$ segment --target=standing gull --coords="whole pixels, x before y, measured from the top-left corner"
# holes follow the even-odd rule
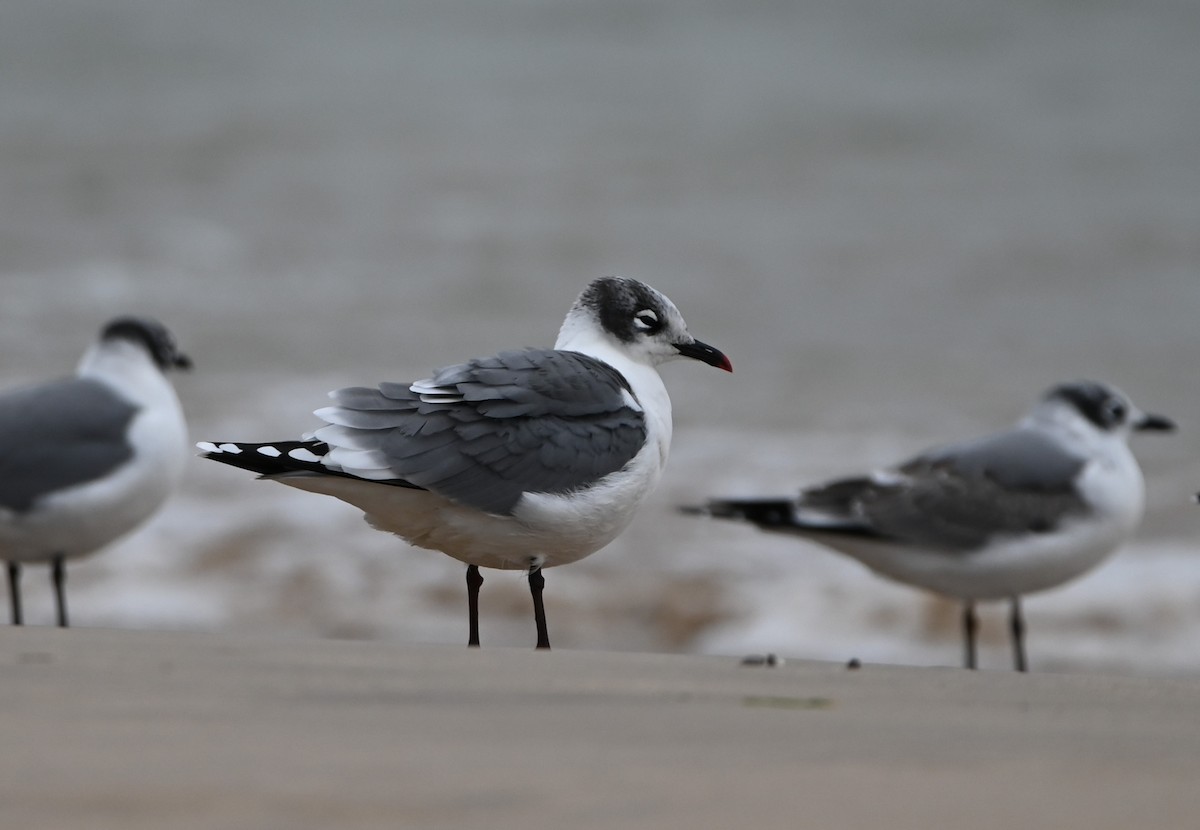
[[[1027,670],[1020,595],[1055,587],[1094,568],[1132,535],[1144,511],[1144,480],[1126,441],[1133,431],[1174,429],[1169,419],[1140,412],[1123,393],[1105,384],[1083,381],[1052,387],[1013,429],[976,440],[930,450],[893,468],[806,488],[796,498],[713,500],[702,508],[684,508],[685,512],[749,521],[762,529],[802,536],[849,555],[886,577],[963,601],[965,667],[976,668],[976,600],[1010,600],[1010,626],[1016,670]]]
[[[624,529],[665,468],[672,431],[671,403],[656,366],[685,356],[731,372],[731,363],[721,352],[693,338],[675,305],[657,290],[632,279],[612,277],[592,281],[567,313],[554,348],[504,352],[437,370],[432,377],[411,384],[382,382],[377,388],[346,388],[330,393],[335,404],[315,412],[326,424],[301,441],[261,443],[202,442],[203,455],[300,489],[334,496],[363,510],[372,527],[394,533],[413,545],[443,552],[467,564],[469,645],[478,647],[478,592],[483,581],[479,568],[519,569],[528,572],[539,648],[550,648],[542,598],[543,568],[575,562],[605,546]]]
[[[186,428],[178,399],[164,372],[192,365],[159,321],[125,316],[109,322],[82,360],[75,377],[0,393],[0,558],[6,561],[13,624],[23,624],[20,584],[22,563],[49,562],[56,595],[58,625],[68,626],[65,592],[65,560],[87,555],[137,527],[159,508],[180,478],[188,453]]]

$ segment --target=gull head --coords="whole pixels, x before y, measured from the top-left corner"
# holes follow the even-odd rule
[[[685,321],[673,302],[659,291],[637,280],[619,277],[604,277],[591,282],[579,296],[564,321],[555,347],[596,354],[612,348],[634,361],[653,366],[681,357],[692,358],[721,369],[732,371],[730,360],[720,351],[698,340],[689,333]]]
[[[191,359],[178,348],[174,338],[164,325],[155,319],[145,317],[123,316],[111,320],[103,329],[100,336],[101,344],[120,342],[130,342],[144,349],[159,369],[164,372],[173,369],[190,369],[192,365]]]
[[[1069,423],[1077,429],[1086,429],[1101,435],[1108,435],[1126,439],[1132,432],[1149,431],[1173,431],[1176,425],[1164,416],[1143,412],[1119,389],[1101,382],[1083,380],[1058,385],[1049,389],[1035,407],[1030,416],[1036,420],[1048,420],[1059,423]]]

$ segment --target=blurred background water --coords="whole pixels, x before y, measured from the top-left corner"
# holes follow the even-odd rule
[[[714,494],[778,493],[1008,424],[1049,384],[1084,376],[1110,381],[1182,425],[1177,435],[1136,440],[1150,486],[1147,519],[1137,539],[1091,576],[1027,602],[1034,668],[1200,673],[1200,511],[1188,499],[1200,486],[1196,367],[1200,349],[1200,7],[1193,0],[993,2],[982,0],[457,0],[453,2],[146,0],[8,0],[0,12],[0,376],[5,385],[68,372],[108,316],[131,311],[160,316],[197,361],[197,371],[177,382],[196,439],[268,440],[299,435],[331,387],[424,377],[433,367],[507,347],[551,344],[565,310],[588,279],[614,273],[645,279],[677,301],[696,335],[732,355],[734,376],[680,363],[663,369],[677,413],[673,458],[659,490],[623,538],[581,564],[548,572],[548,610],[557,646],[813,657],[954,665],[960,660],[955,606],[883,580],[820,548],[673,514],[672,506]],[[462,565],[370,530],[352,508],[196,460],[179,494],[150,526],[70,571],[73,614],[80,624],[459,642],[466,640]],[[520,574],[493,572],[483,592],[484,645],[533,644],[527,589]],[[985,610],[984,666],[1008,666],[1000,606]],[[29,575],[27,615],[50,622],[47,580]]]

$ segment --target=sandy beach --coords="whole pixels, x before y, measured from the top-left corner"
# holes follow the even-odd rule
[[[103,630],[33,628],[7,629],[0,641],[3,754],[0,758],[0,827],[32,829],[175,828],[731,828],[736,826],[830,828],[1179,828],[1192,826],[1200,807],[1195,759],[1200,758],[1200,680],[922,669],[790,661],[771,669],[718,657],[462,647]]]

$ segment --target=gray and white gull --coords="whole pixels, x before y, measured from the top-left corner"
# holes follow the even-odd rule
[[[469,645],[478,647],[479,568],[518,569],[528,572],[539,648],[550,648],[542,596],[544,568],[572,563],[604,547],[621,533],[661,476],[667,460],[672,431],[671,402],[656,367],[684,356],[732,372],[731,363],[720,351],[693,338],[676,306],[665,295],[636,280],[608,276],[591,282],[568,311],[553,349],[507,351],[443,368],[414,383],[382,383],[374,388],[352,387],[331,392],[334,404],[315,413],[326,424],[302,440],[266,443],[204,442],[198,445],[204,457],[239,467],[295,488],[333,496],[360,508],[372,527],[396,534],[414,546],[440,551],[467,564]]]
[[[79,364],[77,376],[0,393],[0,558],[6,562],[13,624],[23,624],[20,580],[23,563],[50,563],[56,597],[58,625],[69,625],[65,593],[65,561],[91,553],[135,529],[157,511],[180,479],[189,451],[185,423],[178,398],[165,372],[192,366],[161,322],[146,318],[122,317],[110,321]]]
[[[1171,420],[1142,412],[1121,391],[1099,382],[1081,381],[1051,387],[1014,428],[979,439],[932,449],[891,468],[806,488],[793,498],[718,499],[683,511],[749,522],[764,530],[801,536],[846,554],[886,577],[963,601],[964,663],[970,669],[976,666],[976,601],[1008,599],[1015,669],[1027,670],[1020,596],[1058,586],[1096,567],[1132,535],[1144,515],[1144,477],[1127,443],[1132,431],[1173,430]]]

